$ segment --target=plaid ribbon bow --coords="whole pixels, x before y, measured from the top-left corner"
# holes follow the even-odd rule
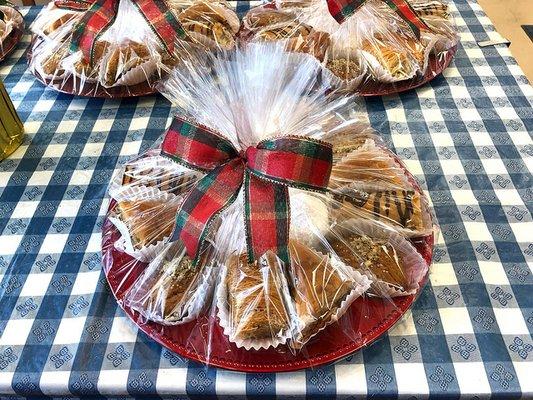
[[[420,30],[430,30],[426,23],[422,20],[407,0],[382,0],[406,22],[417,38],[420,38]],[[366,0],[327,0],[328,9],[333,18],[340,24],[352,15],[362,6],[368,1]]]
[[[248,258],[252,262],[270,250],[276,253],[281,260],[289,262],[288,239],[289,241],[290,208],[288,187],[317,191],[325,191],[328,183],[332,165],[332,147],[327,143],[303,137],[291,136],[263,140],[254,147],[249,147],[243,152],[238,152],[229,140],[205,127],[192,124],[176,116],[163,140],[161,154],[191,169],[203,172],[207,174],[198,181],[185,198],[176,218],[176,224],[170,241],[181,239],[189,255],[196,263],[210,224],[218,214],[235,201],[244,183],[244,211]]]
[[[93,56],[94,46],[98,38],[114,21],[116,17],[120,0],[56,0],[55,5],[60,8],[78,11],[85,11],[84,15],[76,24],[74,28],[70,44],[70,48],[71,52],[82,51],[84,61],[90,61],[92,64]],[[164,0],[132,0],[134,4],[146,20],[153,31],[157,36],[166,51],[171,54],[174,48],[174,43],[176,36],[184,37],[186,34],[174,13],[170,9]]]

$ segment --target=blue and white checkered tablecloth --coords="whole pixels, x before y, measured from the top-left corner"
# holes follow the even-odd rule
[[[0,162],[0,392],[0,396],[122,396],[175,395],[179,397],[216,394],[221,397],[293,395],[298,396],[367,395],[375,397],[447,397],[470,396],[533,397],[533,279],[531,271],[533,256],[533,140],[532,88],[505,46],[479,48],[476,42],[500,37],[478,4],[471,0],[457,0],[452,8],[463,40],[453,63],[442,76],[417,91],[363,102],[372,124],[378,128],[429,192],[442,232],[436,251],[430,281],[410,314],[380,341],[334,365],[294,373],[274,374],[245,374],[205,368],[182,358],[151,341],[130,322],[111,296],[100,266],[100,229],[107,204],[106,187],[117,165],[150,146],[166,128],[172,109],[160,95],[119,101],[79,98],[46,89],[26,71],[25,53],[31,37],[27,36],[12,56],[0,64],[0,74],[26,127],[27,139],[9,159]],[[27,25],[35,18],[40,8],[30,8],[25,15]],[[249,3],[239,3],[239,11],[245,10]]]

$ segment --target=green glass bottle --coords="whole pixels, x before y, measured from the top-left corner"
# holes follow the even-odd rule
[[[21,121],[13,105],[1,80],[0,81],[0,161],[7,157],[17,149],[23,141],[24,131],[23,123]]]

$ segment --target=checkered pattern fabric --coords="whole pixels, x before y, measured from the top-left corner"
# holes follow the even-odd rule
[[[30,39],[28,35],[12,56],[0,64],[0,74],[26,127],[27,139],[17,151],[0,165],[0,396],[78,396],[90,394],[110,397],[154,394],[179,397],[217,394],[222,397],[293,395],[298,396],[366,395],[378,397],[455,397],[472,395],[510,397],[533,397],[532,360],[533,301],[531,264],[533,255],[532,189],[533,145],[530,133],[533,129],[532,88],[505,46],[479,48],[476,41],[500,38],[488,18],[474,0],[458,0],[450,5],[450,13],[455,17],[462,40],[454,62],[443,75],[418,90],[384,98],[369,99],[353,106],[368,112],[370,120],[428,190],[441,230],[428,285],[406,317],[378,342],[333,365],[288,374],[245,374],[205,368],[182,358],[151,341],[130,322],[108,291],[100,264],[100,229],[107,205],[106,188],[116,166],[152,145],[170,123],[171,108],[161,96],[119,100],[85,99],[44,89],[26,70],[25,51]],[[27,26],[41,9],[32,7],[24,12]],[[244,12],[248,3],[237,3],[237,10]]]

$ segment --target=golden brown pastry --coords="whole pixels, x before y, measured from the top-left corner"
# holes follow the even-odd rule
[[[303,8],[310,6],[312,4],[312,0],[283,0],[278,2],[277,2],[279,7],[282,9],[286,9]]]
[[[408,50],[400,50],[377,35],[373,38],[364,40],[362,44],[361,49],[369,53],[374,56],[384,69],[388,71],[392,77],[399,79],[407,79],[411,77],[412,65]]]
[[[205,268],[211,268],[206,263],[210,261],[210,248],[204,254],[196,266],[193,266],[191,260],[185,253],[177,254],[175,258],[171,258],[168,254],[163,261],[157,272],[144,281],[141,287],[137,288],[133,297],[137,299],[146,314],[169,323],[179,321],[188,316],[188,313],[199,309],[198,304],[188,304],[194,297],[197,293],[195,293],[203,283]]]
[[[293,13],[287,11],[258,7],[247,13],[243,19],[244,26],[248,29],[254,31],[294,24],[296,17]]]
[[[235,36],[240,27],[240,23],[236,14],[221,3],[202,0],[196,2],[179,14],[178,19],[191,41],[197,43],[210,47],[212,47],[211,41],[223,49],[230,49],[234,47],[235,43]]]
[[[292,22],[285,24],[274,26],[265,27],[257,32],[256,37],[263,40],[270,41],[274,41],[292,38],[301,37],[305,37],[311,34],[313,30],[309,25],[303,24],[296,21],[292,21]]]
[[[46,35],[50,35],[51,34],[73,19],[76,15],[73,13],[66,13],[58,18],[49,22],[43,29],[43,33]]]
[[[281,280],[283,277],[278,259],[272,252],[268,252],[259,260],[253,263],[248,262],[246,254],[233,255],[228,259],[226,280],[229,308],[234,337],[240,340],[260,340],[277,338],[290,328],[290,318],[285,304]]]
[[[335,58],[328,59],[326,63],[326,67],[336,76],[344,80],[349,80],[353,79],[361,74],[361,69],[359,63],[355,61],[344,58],[339,57]]]
[[[87,62],[80,60],[74,63],[74,68],[77,74],[81,76],[88,77],[93,77],[97,73],[100,62],[110,47],[110,43],[106,41],[97,41],[94,46],[93,55],[93,59],[92,63]]]
[[[400,36],[398,34],[397,38],[399,43],[400,43],[408,49],[411,55],[415,60],[420,67],[423,67],[425,59],[425,48],[423,44],[418,40],[414,38],[410,37]]]
[[[444,19],[448,19],[449,16],[448,5],[440,1],[436,0],[428,0],[420,2],[411,2],[410,4],[417,14],[423,17],[435,17]]]
[[[329,240],[330,244],[335,252],[345,263],[362,272],[370,271],[379,280],[388,284],[405,290],[410,285],[404,272],[404,264],[401,256],[391,244],[384,240],[371,238],[367,236],[359,235],[351,232],[344,235],[337,235]]]
[[[136,67],[150,60],[151,54],[147,46],[143,44],[135,42],[129,42],[127,43],[115,48],[112,52],[104,67],[105,69],[104,81],[107,86],[112,86],[126,73]]]
[[[330,180],[328,185],[330,189],[337,189],[355,181],[391,186],[394,188],[400,188],[405,187],[407,180],[403,170],[386,151],[382,150],[377,147],[373,147],[367,151],[360,149],[351,153],[333,166]]]
[[[343,158],[353,151],[358,149],[368,140],[373,140],[374,132],[368,124],[360,122],[350,124],[344,127],[341,125],[344,121],[337,118],[331,118],[323,128],[326,133],[322,140],[331,143],[333,146],[333,155],[334,163],[337,164]]]
[[[131,201],[122,201],[117,203],[117,211],[122,221],[128,226],[133,246],[138,249],[153,244],[167,237],[171,234],[174,227],[176,215],[180,205],[179,201],[143,200],[135,200]]]
[[[140,159],[138,163],[134,162],[126,165],[122,181],[122,186],[135,185],[140,185],[148,187],[154,187],[163,192],[178,194],[183,193],[190,189],[192,185],[199,175],[194,172],[181,170],[177,171],[173,166],[169,167],[168,163],[163,163],[159,165],[147,166],[142,165],[144,159]]]
[[[423,215],[426,211],[422,203],[422,199],[419,192],[412,190],[387,190],[371,192],[370,191],[353,189],[348,186],[332,192],[332,196],[338,203],[334,204],[333,208],[337,208],[338,214],[337,218],[341,220],[345,218],[353,217],[352,206],[353,208],[366,210],[368,217],[385,222],[394,226],[407,229],[414,231],[422,231],[427,229],[425,225]]]
[[[46,57],[42,63],[42,68],[43,72],[47,75],[60,75],[65,71],[61,66],[62,61],[69,53],[68,46],[63,45],[54,51],[47,57]]]
[[[297,52],[310,54],[321,61],[324,59],[326,51],[330,44],[330,38],[329,33],[312,30],[307,36],[299,36],[288,39],[287,50]]]
[[[308,341],[308,339],[331,322],[331,318],[338,310],[342,302],[346,299],[353,289],[354,281],[346,279],[346,275],[331,263],[330,257],[316,252],[310,248],[296,241],[291,241],[289,245],[291,257],[291,271],[294,282],[291,293],[295,303],[296,312],[302,329],[298,333],[298,338],[292,343],[293,347],[299,348]]]

